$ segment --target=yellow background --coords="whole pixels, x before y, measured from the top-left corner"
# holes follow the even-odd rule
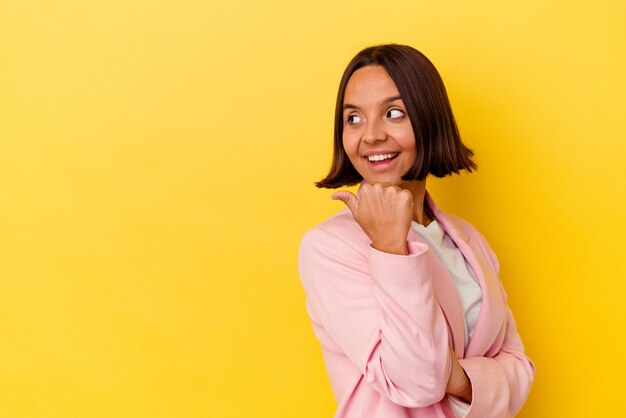
[[[306,313],[295,261],[300,236],[308,229],[342,207],[313,186],[330,165],[333,106],[339,78],[349,59],[362,47],[385,42],[410,43],[430,57],[444,77],[464,141],[477,153],[478,173],[429,182],[429,188],[441,208],[465,217],[485,234],[501,259],[503,280],[527,348],[538,369],[535,386],[520,417],[623,417],[626,330],[625,215],[626,6],[620,1],[314,1],[128,1],[1,1],[0,21],[0,417],[330,417],[335,408],[319,348]]]

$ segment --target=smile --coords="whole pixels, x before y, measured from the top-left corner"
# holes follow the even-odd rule
[[[389,154],[371,155],[366,157],[370,162],[374,162],[387,160],[392,159],[398,156],[399,153],[391,153]]]

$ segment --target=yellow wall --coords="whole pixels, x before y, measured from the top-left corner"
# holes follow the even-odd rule
[[[477,154],[479,173],[432,182],[430,189],[442,208],[467,218],[484,232],[501,258],[504,282],[529,353],[539,367],[535,386],[521,417],[623,417],[626,341],[625,209],[626,7],[619,1],[365,1],[359,2],[270,0],[266,1],[1,1],[0,14],[0,417],[235,417],[329,417],[335,408],[317,342],[309,325],[296,267],[297,246],[302,233],[341,207],[311,183],[325,173],[330,161],[333,106],[338,79],[348,60],[362,47],[381,42],[409,43],[427,54],[443,74],[464,140]]]

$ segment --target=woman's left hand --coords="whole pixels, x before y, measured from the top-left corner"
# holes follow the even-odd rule
[[[453,395],[459,396],[469,404],[472,400],[472,391],[471,382],[460,364],[451,348],[450,353],[452,365],[452,369],[446,389],[446,393]]]

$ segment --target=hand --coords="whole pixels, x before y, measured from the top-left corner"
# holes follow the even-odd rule
[[[404,255],[408,254],[407,243],[407,237],[413,217],[413,197],[410,191],[393,185],[377,184],[363,184],[359,192],[359,197],[348,191],[335,192],[332,196],[333,200],[342,200],[352,213],[356,221],[371,240],[374,248],[388,253]]]
[[[456,357],[455,353],[450,348],[450,353],[452,365],[452,370],[446,388],[446,393],[458,396],[465,400],[467,403],[471,403],[472,399],[472,390],[471,383],[465,372]]]

